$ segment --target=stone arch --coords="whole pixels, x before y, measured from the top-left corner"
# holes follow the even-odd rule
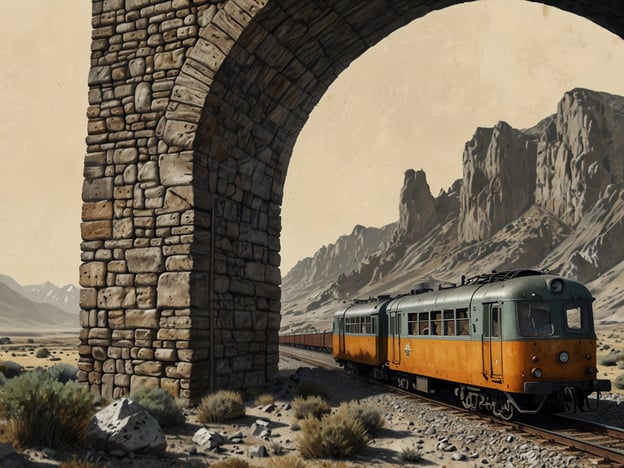
[[[353,60],[396,29],[428,13],[463,1],[341,0],[336,2],[283,0],[94,0],[92,53],[89,86],[88,133],[84,175],[82,236],[80,381],[107,398],[117,397],[145,386],[160,386],[187,400],[195,400],[210,388],[260,384],[277,375],[280,304],[280,210],[283,186],[293,146],[310,113],[330,84]],[[543,2],[585,17],[623,37],[624,15],[617,1],[585,2],[547,0]]]

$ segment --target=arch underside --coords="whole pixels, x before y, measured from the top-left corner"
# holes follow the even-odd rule
[[[162,2],[98,0],[94,4],[95,29],[90,88],[91,110],[85,171],[81,319],[83,325],[80,380],[89,384],[93,391],[114,397],[144,386],[161,386],[186,399],[195,400],[212,387],[236,387],[259,384],[277,376],[280,305],[280,210],[288,165],[296,138],[318,101],[337,76],[356,58],[398,28],[434,10],[465,2],[451,1],[374,0],[364,1],[229,0],[222,2]],[[624,26],[622,9],[615,0],[595,4],[589,1],[541,2],[582,15],[621,36]],[[135,30],[145,30],[117,61],[130,71],[123,77],[109,65],[121,26],[132,19]],[[124,106],[125,123],[102,117],[127,86],[134,95]],[[137,120],[148,121],[140,136],[131,131]],[[175,27],[177,35],[167,43],[167,32]]]

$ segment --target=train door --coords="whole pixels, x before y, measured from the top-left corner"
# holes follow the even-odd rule
[[[400,312],[396,311],[390,311],[389,316],[389,334],[391,341],[391,357],[392,363],[396,364],[400,364],[400,348],[401,320],[401,316]]]
[[[493,382],[502,382],[503,369],[502,348],[502,322],[502,313],[500,304],[484,304],[483,315],[484,313],[483,328],[483,363],[484,367],[483,372],[486,377],[488,376]]]

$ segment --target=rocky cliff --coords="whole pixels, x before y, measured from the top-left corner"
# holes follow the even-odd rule
[[[617,313],[619,285],[624,279],[624,165],[624,97],[582,89],[566,92],[555,111],[530,129],[517,130],[503,121],[490,128],[478,128],[465,146],[462,159],[464,177],[436,197],[431,195],[424,171],[406,170],[400,196],[399,219],[391,231],[386,225],[385,236],[376,237],[377,247],[362,248],[360,243],[341,244],[340,258],[353,258],[353,262],[336,262],[337,255],[333,252],[325,264],[328,248],[321,249],[314,258],[301,261],[297,276],[288,274],[284,280],[283,328],[295,327],[305,313],[305,324],[323,328],[329,327],[332,312],[339,302],[359,297],[406,292],[420,282],[457,282],[462,274],[469,276],[487,271],[520,268],[544,268],[585,282],[603,295],[595,302],[597,319],[614,318],[624,321]],[[314,282],[315,287],[300,295],[292,282],[296,278],[298,286]]]

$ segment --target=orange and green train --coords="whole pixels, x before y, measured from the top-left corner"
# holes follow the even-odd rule
[[[596,358],[596,338],[593,321],[592,304],[594,299],[586,287],[579,282],[532,270],[518,270],[479,276],[446,288],[416,290],[407,295],[355,302],[334,314],[332,345],[334,358],[348,370],[394,381],[403,388],[429,392],[451,387],[466,408],[489,410],[501,418],[509,419],[518,413],[532,413],[589,408],[588,397],[591,393],[611,390],[610,380],[597,379]]]

